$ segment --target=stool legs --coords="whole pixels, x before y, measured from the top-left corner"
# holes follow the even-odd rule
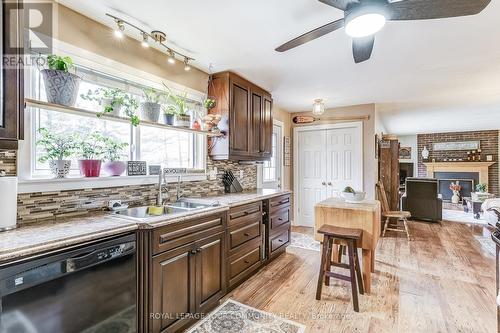
[[[353,245],[354,245],[352,241],[349,241],[347,251],[348,249],[349,264],[351,285],[353,301],[354,310],[355,312],[359,312],[358,294],[356,276],[356,269],[354,257],[354,252]]]
[[[332,252],[333,248],[334,244],[333,245],[334,239],[330,237],[329,237],[327,253],[326,257],[326,261],[325,272],[331,272],[331,268],[332,262],[331,264]],[[324,278],[325,280],[325,285],[328,286],[330,285],[330,278],[326,273]]]
[[[319,300],[321,299],[322,288],[323,282],[323,278],[325,274],[325,269],[327,262],[326,262],[328,257],[327,256],[328,249],[329,237],[325,235],[323,240],[322,249],[321,261],[320,266],[320,270],[318,280],[316,296],[316,299]]]
[[[362,276],[361,269],[359,262],[359,258],[357,248],[357,242],[354,241],[354,258],[356,275],[359,289],[360,294],[364,294],[364,289]]]
[[[403,222],[404,224],[405,230],[407,237],[408,241],[410,241],[410,236],[408,226],[407,218],[403,218]]]

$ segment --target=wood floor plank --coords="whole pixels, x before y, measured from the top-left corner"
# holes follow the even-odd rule
[[[321,301],[315,300],[315,295],[320,256],[317,251],[289,247],[286,252],[228,295],[227,297],[260,309],[306,325],[308,333],[327,332],[496,332],[495,281],[495,253],[489,230],[483,226],[447,222],[437,223],[409,222],[412,241],[408,242],[403,235],[388,232],[388,237],[381,238],[376,252],[375,271],[372,275],[372,295],[360,295],[360,313],[353,312],[350,284],[344,281],[332,280],[330,287],[324,286]],[[295,227],[293,231],[313,235],[312,229]]]

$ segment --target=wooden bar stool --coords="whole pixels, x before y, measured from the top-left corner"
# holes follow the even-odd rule
[[[329,281],[332,277],[351,282],[354,311],[359,312],[358,295],[357,287],[359,286],[359,290],[360,294],[364,294],[364,290],[362,277],[357,250],[357,244],[362,235],[362,229],[354,229],[331,226],[325,224],[318,229],[318,233],[323,234],[322,254],[317,288],[316,299],[320,301],[322,292],[323,278],[325,281],[325,285],[329,286]],[[346,245],[349,259],[349,264],[345,264],[341,262],[341,254],[343,250],[342,245],[339,251],[339,263],[332,261],[332,249],[334,245],[334,239]],[[350,270],[349,276],[331,272],[331,266],[344,268]]]
[[[411,213],[407,211],[390,211],[390,209],[387,197],[383,183],[379,181],[377,184],[377,186],[379,193],[379,198],[381,202],[382,210],[382,216],[385,220],[382,237],[384,237],[387,230],[399,232],[405,232],[409,242],[411,240],[409,231],[408,227],[408,223],[407,219],[411,217]],[[396,219],[396,225],[390,225],[390,219]],[[399,220],[403,222],[403,228],[400,228],[398,225]]]

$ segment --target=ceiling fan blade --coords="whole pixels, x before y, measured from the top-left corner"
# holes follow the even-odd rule
[[[279,52],[283,52],[291,49],[306,43],[336,30],[344,26],[344,18],[337,20],[315,29],[300,36],[282,45],[275,49],[275,50]]]
[[[323,3],[341,10],[346,11],[351,4],[356,4],[360,2],[356,0],[318,0]]]
[[[394,2],[387,5],[387,7],[390,11],[390,20],[415,20],[436,19],[474,15],[479,13],[487,7],[491,0],[403,0],[405,1]]]
[[[369,37],[358,38],[354,38],[352,43],[353,55],[355,63],[360,63],[365,61],[369,59],[371,56],[374,44],[374,36],[367,36]]]

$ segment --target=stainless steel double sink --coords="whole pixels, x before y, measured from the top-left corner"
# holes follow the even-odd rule
[[[113,213],[114,215],[130,219],[141,221],[156,217],[169,215],[173,214],[182,213],[189,211],[198,210],[210,207],[216,207],[220,206],[220,202],[212,202],[210,203],[202,202],[192,199],[182,199],[176,202],[170,203],[160,207],[156,206],[145,206],[130,208]]]

